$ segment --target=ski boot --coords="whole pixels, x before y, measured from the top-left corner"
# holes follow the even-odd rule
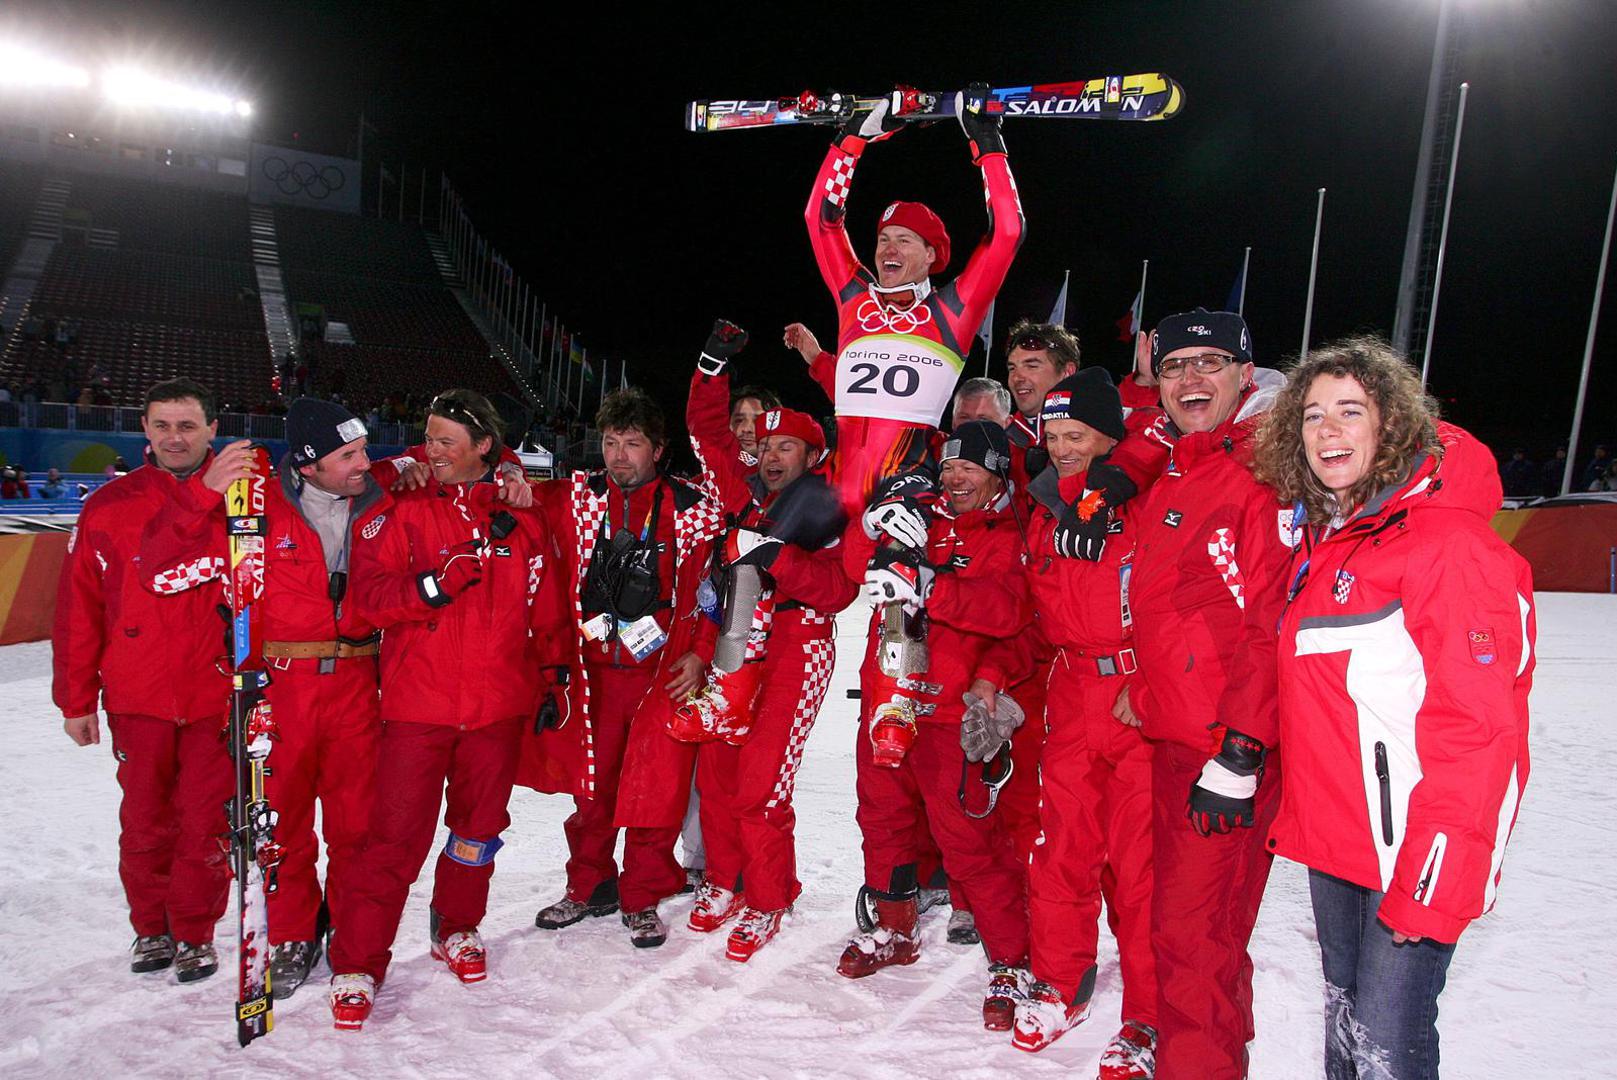
[[[876,706],[871,717],[870,735],[873,751],[873,763],[878,767],[898,768],[917,734],[914,703],[902,695],[894,694],[889,701]]]
[[[273,998],[278,1001],[290,998],[307,979],[314,965],[322,954],[320,940],[308,941],[284,942],[273,947],[270,960],[271,982]]]
[[[186,983],[202,980],[211,976],[218,970],[218,957],[212,942],[193,945],[179,941],[174,961],[177,982]]]
[[[1003,963],[991,963],[990,976],[982,1008],[983,1023],[986,1030],[997,1031],[1008,1031],[1012,1029],[1018,1004],[1026,995],[1030,977],[1026,967]]]
[[[1098,1080],[1153,1080],[1157,1034],[1152,1026],[1126,1019],[1119,1032],[1107,1046],[1100,1060]]]
[[[722,888],[705,879],[696,891],[695,903],[688,920],[688,928],[699,933],[708,933],[716,930],[743,910],[744,904],[744,895]]]
[[[331,980],[329,998],[335,1028],[339,1030],[359,1030],[372,1010],[376,988],[375,980],[368,974],[352,973],[334,975]]]
[[[955,909],[951,912],[946,933],[946,940],[951,944],[965,946],[980,944],[980,936],[975,926],[974,916],[971,911]]]
[[[553,930],[570,926],[587,918],[603,917],[618,912],[618,896],[616,880],[610,880],[597,886],[586,901],[577,901],[565,896],[559,901],[540,910],[535,917],[535,924],[538,928]]]
[[[432,957],[443,961],[462,984],[469,984],[482,981],[487,977],[486,953],[477,930],[455,932],[441,941],[435,938],[432,945]]]
[[[670,737],[683,742],[707,742],[721,739],[733,746],[743,745],[750,736],[752,721],[751,705],[760,684],[763,666],[761,662],[744,663],[732,673],[710,668],[706,685],[686,698],[667,723]]]
[[[1038,1052],[1087,1018],[1090,1006],[1089,1000],[1070,1004],[1064,1000],[1060,991],[1047,983],[1035,981],[1029,986],[1023,1000],[1016,1005],[1012,1043],[1019,1049],[1030,1052]]]
[[[166,933],[157,935],[145,935],[137,937],[131,947],[131,962],[130,969],[132,973],[147,973],[167,969],[174,962],[176,947],[172,937]]]
[[[657,909],[654,905],[643,910],[622,915],[622,922],[629,929],[631,942],[637,948],[653,948],[661,946],[667,941],[667,927],[660,918]]]
[[[875,899],[877,923],[873,930],[856,934],[847,945],[837,967],[838,973],[849,978],[863,978],[885,967],[912,964],[919,958],[919,937],[916,926],[917,922],[916,900],[912,897],[904,900]]]
[[[764,912],[748,907],[743,912],[739,922],[729,935],[726,948],[727,959],[743,963],[778,934],[785,911]]]

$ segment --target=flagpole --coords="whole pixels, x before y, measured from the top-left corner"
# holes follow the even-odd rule
[[[1309,277],[1305,310],[1305,317],[1299,362],[1306,360],[1311,329],[1312,310],[1313,306],[1324,202],[1326,189],[1322,187],[1318,191],[1318,198]]]
[[[1600,306],[1604,287],[1613,232],[1613,221],[1617,214],[1617,176],[1614,176],[1613,189],[1606,227],[1582,365],[1579,388],[1568,446],[1568,453],[1560,493],[1564,495],[1570,492],[1577,454],[1577,445],[1591,369],[1592,357]]]
[[[1456,122],[1451,154],[1434,276],[1428,319],[1428,325],[1422,353],[1421,381],[1423,386],[1427,384],[1438,306],[1438,299],[1442,281],[1447,238],[1458,159],[1460,150],[1469,84],[1463,81],[1459,88]]]
[[[580,345],[580,369],[578,407],[578,414],[582,419],[584,398],[587,382],[587,350]]]
[[[1138,309],[1135,329],[1137,334],[1143,330],[1145,305],[1144,304],[1149,263],[1149,259],[1143,259],[1142,264],[1142,275],[1137,297]]]
[[[1239,300],[1237,307],[1237,314],[1244,317],[1244,307],[1247,284],[1251,246],[1247,246],[1244,251]]]
[[[609,365],[609,360],[602,360],[602,372],[599,383],[599,392],[598,409],[604,405],[605,390],[606,384],[606,376]]]

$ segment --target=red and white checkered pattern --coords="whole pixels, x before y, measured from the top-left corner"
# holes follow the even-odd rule
[[[536,595],[543,576],[544,564],[544,558],[542,554],[538,554],[528,560],[528,573],[527,598],[530,608]]]
[[[583,633],[582,585],[586,578],[600,528],[608,513],[608,502],[606,496],[596,497],[589,487],[589,473],[577,471],[571,475],[570,506],[575,524],[577,573],[570,590],[578,649],[581,655],[586,643]],[[577,674],[580,690],[579,704],[582,711],[585,763],[584,793],[588,797],[594,798],[596,772],[593,733],[589,715],[591,695],[587,665],[579,664]]]
[[[783,804],[789,804],[794,788],[796,775],[810,731],[821,707],[833,673],[835,658],[835,647],[832,638],[824,636],[804,643],[803,686],[794,709],[792,725],[776,782],[765,808],[766,813]]]
[[[1213,539],[1208,542],[1207,549],[1215,567],[1240,608],[1244,609],[1244,578],[1236,560],[1236,546],[1233,531],[1227,527],[1215,530]]]
[[[751,662],[762,660],[767,654],[768,639],[773,625],[776,604],[774,589],[765,589],[753,611],[743,662]]]
[[[225,558],[217,556],[204,556],[191,562],[182,563],[159,573],[153,578],[153,590],[160,595],[174,595],[219,578],[225,571]]]
[[[852,155],[844,155],[833,162],[833,172],[827,179],[825,184],[826,198],[833,206],[843,207],[848,199],[856,160]]]

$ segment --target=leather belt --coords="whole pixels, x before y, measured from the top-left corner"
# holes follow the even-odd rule
[[[299,642],[271,641],[263,643],[262,652],[266,658],[287,659],[341,659],[372,656],[379,654],[379,641],[356,643],[335,640]]]

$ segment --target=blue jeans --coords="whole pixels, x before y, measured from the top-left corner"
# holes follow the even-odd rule
[[[1455,946],[1430,940],[1394,945],[1391,931],[1376,918],[1383,893],[1311,869],[1310,889],[1326,983],[1325,1024],[1325,1075],[1328,1080],[1425,1080],[1438,1077],[1437,999],[1444,986]]]

